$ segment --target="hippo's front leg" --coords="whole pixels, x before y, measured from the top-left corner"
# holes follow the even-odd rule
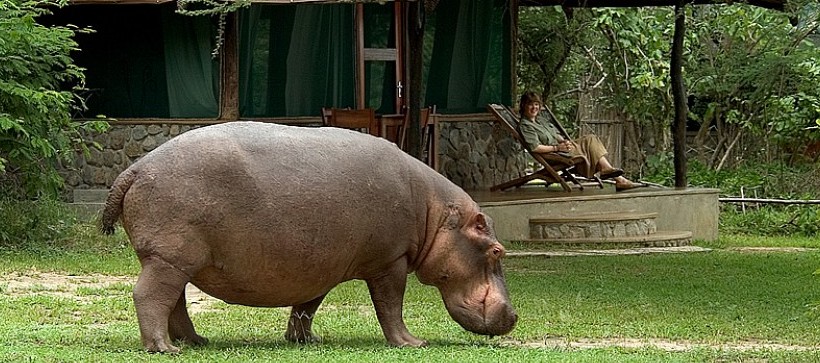
[[[426,346],[427,342],[414,337],[407,329],[402,317],[403,301],[407,278],[407,265],[405,259],[400,259],[380,276],[366,280],[378,319],[384,335],[390,345],[401,347],[406,346],[419,347]]]

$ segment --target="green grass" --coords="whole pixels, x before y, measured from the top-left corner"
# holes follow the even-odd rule
[[[33,284],[26,293],[18,293],[9,282],[0,284],[0,361],[75,362],[141,361],[232,362],[276,361],[291,362],[377,362],[394,361],[449,362],[453,361],[506,362],[533,361],[585,362],[820,361],[820,354],[812,350],[771,349],[761,345],[759,349],[731,349],[732,346],[771,343],[803,347],[820,347],[820,320],[814,307],[820,298],[819,277],[812,274],[820,267],[820,252],[813,250],[797,252],[751,252],[734,249],[741,246],[818,247],[812,239],[727,236],[706,245],[716,250],[704,253],[625,256],[537,258],[510,258],[504,262],[509,291],[521,319],[510,336],[491,338],[469,334],[449,318],[436,289],[422,285],[411,275],[404,305],[405,321],[413,334],[430,341],[430,347],[418,349],[387,348],[364,283],[357,280],[340,285],[330,293],[318,312],[313,330],[325,340],[320,344],[301,346],[287,343],[283,338],[288,309],[262,309],[217,303],[191,317],[199,332],[212,341],[206,347],[184,347],[180,356],[153,355],[142,352],[130,290],[140,267],[129,248],[113,247],[99,254],[82,248],[71,252],[18,250],[0,252],[0,274],[7,276],[13,273],[34,274],[52,271],[65,275],[123,275],[135,277],[129,282],[118,281],[104,286],[60,287],[57,292],[46,284]],[[613,342],[624,340],[677,343],[691,348],[679,352],[650,347],[620,347]],[[542,345],[543,341],[598,342],[596,347],[582,349]]]

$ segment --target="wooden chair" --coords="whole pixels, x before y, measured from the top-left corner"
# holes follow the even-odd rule
[[[436,106],[434,105],[420,110],[420,124],[422,132],[422,156],[427,165],[437,171],[437,148],[436,150],[438,136],[435,117],[436,111]]]
[[[324,107],[323,106],[321,110],[322,124],[324,126],[330,126],[330,121],[332,117],[332,108]]]
[[[374,109],[370,108],[360,109],[355,110],[332,108],[331,111],[331,115],[328,121],[329,126],[356,130],[370,134],[375,136],[379,136],[379,129],[376,121]]]
[[[534,172],[494,186],[489,189],[493,191],[504,190],[515,187],[519,188],[530,181],[539,179],[544,181],[548,184],[559,183],[566,192],[570,192],[572,188],[567,181],[572,183],[582,190],[583,186],[573,174],[578,166],[589,167],[588,161],[582,156],[573,156],[567,153],[558,152],[548,153],[532,153],[520,132],[518,116],[509,108],[503,105],[495,104],[489,104],[487,108],[503,128],[507,130],[532,157],[535,161],[541,165],[540,169]],[[556,118],[552,117],[552,121],[565,138],[569,139],[569,136],[561,125],[557,123]],[[604,186],[598,180],[600,187]]]
[[[409,124],[409,114],[407,110],[405,106],[399,114],[382,115],[380,119],[381,132],[380,136],[394,142],[401,149],[406,151],[406,131]]]

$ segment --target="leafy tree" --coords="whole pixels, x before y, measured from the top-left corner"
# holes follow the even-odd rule
[[[807,131],[820,117],[820,76],[820,49],[807,38],[820,24],[817,13],[798,26],[793,26],[787,14],[746,6],[715,6],[699,8],[695,15],[699,26],[694,29],[699,42],[693,43],[693,51],[698,55],[697,62],[688,69],[691,91],[703,105],[694,109],[692,115],[700,124],[700,132],[696,142],[700,160],[720,170],[734,146],[744,133],[751,136],[742,142],[747,154],[759,149],[767,152],[760,157],[770,161],[784,152],[792,155],[801,153],[807,145],[820,140],[820,133]],[[719,137],[709,158],[702,140],[709,130],[714,130]],[[740,153],[736,153],[735,160],[742,160]]]
[[[85,131],[104,131],[108,124],[102,121],[82,122],[71,120],[72,111],[85,106],[76,93],[84,88],[83,69],[75,65],[70,55],[71,51],[78,51],[74,36],[76,31],[85,31],[69,27],[46,27],[37,22],[38,17],[49,14],[48,6],[64,6],[67,0],[51,1],[28,1],[0,0],[0,196],[26,198],[45,196],[56,196],[63,181],[57,171],[59,163],[70,163],[78,151],[88,151],[87,146],[80,134]]]
[[[819,40],[820,14],[816,0],[794,0],[785,13],[742,4],[688,6],[684,60],[684,76],[690,100],[690,125],[701,129],[694,142],[695,153],[704,165],[718,169],[730,162],[736,163],[748,158],[770,160],[785,154],[793,162],[809,148],[820,150],[820,133],[817,126],[820,118]],[[555,103],[556,96],[569,95],[578,89],[586,97],[582,102],[606,105],[619,115],[625,126],[624,165],[633,172],[642,168],[652,160],[670,160],[666,155],[670,150],[669,126],[674,113],[669,82],[670,47],[674,24],[673,9],[664,7],[628,8],[576,9],[569,18],[560,19],[561,9],[523,8],[519,33],[519,87],[539,89]],[[558,112],[575,111],[563,107]]]

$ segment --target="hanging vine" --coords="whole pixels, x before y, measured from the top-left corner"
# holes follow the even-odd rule
[[[189,16],[206,16],[217,17],[217,32],[215,46],[211,54],[214,58],[218,56],[225,38],[225,33],[227,16],[242,8],[251,5],[251,0],[177,0],[177,13]]]

